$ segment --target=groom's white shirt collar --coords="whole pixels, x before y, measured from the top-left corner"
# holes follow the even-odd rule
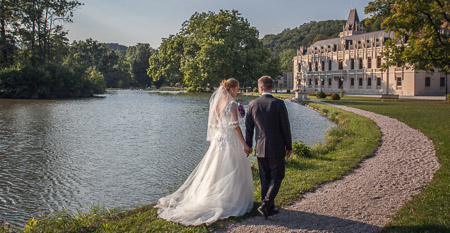
[[[260,95],[262,96],[263,95],[272,95],[272,93],[268,92],[264,92]]]

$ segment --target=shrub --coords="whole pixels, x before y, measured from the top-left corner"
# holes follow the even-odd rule
[[[318,98],[326,98],[326,94],[322,91],[318,92],[316,94],[317,99]]]
[[[331,95],[331,100],[340,100],[340,96],[337,94],[335,93]]]
[[[446,96],[446,100],[449,101],[450,101],[450,94],[449,92]]]
[[[254,89],[253,87],[253,92],[258,93],[259,91],[257,87],[255,87]]]
[[[102,73],[98,71],[96,67],[89,67],[86,72],[87,76],[87,80],[89,81],[91,89],[91,93],[94,94],[101,94],[105,93],[106,87],[106,83],[104,79],[104,77]]]
[[[297,141],[299,142],[294,142],[292,146],[293,146],[293,153],[299,158],[304,157],[308,157],[306,158],[312,157],[312,154],[310,150],[309,146],[301,141]]]

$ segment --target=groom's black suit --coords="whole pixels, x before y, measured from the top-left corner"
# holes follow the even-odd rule
[[[285,174],[285,160],[286,150],[292,150],[292,141],[290,127],[287,110],[283,100],[275,98],[271,95],[264,94],[260,97],[250,102],[245,122],[246,128],[246,143],[252,149],[254,131],[256,131],[255,135],[256,139],[255,152],[258,159],[258,164],[260,175],[262,191],[262,206],[270,212],[274,207],[274,199],[278,192]]]

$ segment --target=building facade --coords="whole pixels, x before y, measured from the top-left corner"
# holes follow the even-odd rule
[[[292,91],[294,86],[293,84],[294,84],[293,76],[293,72],[286,72],[277,80],[277,84],[276,88],[280,89],[280,88],[284,91],[282,92],[288,91],[286,90]]]
[[[380,65],[386,61],[381,54],[384,50],[384,41],[393,38],[393,34],[383,31],[379,31],[366,33],[360,24],[356,9],[352,9],[339,37],[316,42],[308,48],[300,47],[294,60],[294,89],[306,92],[314,92],[321,91],[338,93],[342,90],[349,94],[363,94],[378,95],[385,94],[405,96],[416,96],[443,95],[449,91],[446,74],[436,72],[431,74],[402,66],[393,66],[383,71]]]

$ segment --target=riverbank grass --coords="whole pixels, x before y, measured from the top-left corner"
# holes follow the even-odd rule
[[[335,180],[350,172],[365,158],[372,155],[374,151],[379,145],[381,134],[375,123],[367,118],[326,105],[314,103],[310,103],[309,106],[316,109],[336,122],[338,126],[328,131],[326,135],[326,143],[319,143],[311,147],[313,157],[309,158],[298,157],[294,155],[287,160],[286,175],[276,201],[277,206],[283,207],[301,198],[304,193],[315,189],[321,184]],[[177,232],[208,232],[225,227],[227,224],[257,215],[256,209],[260,204],[260,184],[257,169],[253,168],[255,190],[254,194],[255,202],[253,210],[245,216],[218,221],[210,226],[187,227],[157,218],[157,211],[149,205],[118,215],[111,212],[97,210],[87,214],[69,215],[59,215],[41,219],[31,228],[31,232],[52,232],[56,231],[73,232]],[[105,218],[107,221],[98,221]]]
[[[340,101],[330,101],[330,103],[339,104],[357,108],[373,112],[394,118],[405,123],[411,127],[419,130],[432,140],[435,147],[436,152],[441,168],[436,172],[432,181],[423,189],[421,193],[415,196],[406,204],[393,216],[393,220],[381,232],[450,232],[450,115],[450,103],[442,100],[410,100],[406,99],[392,100],[381,100],[378,98],[368,98],[345,96]]]

